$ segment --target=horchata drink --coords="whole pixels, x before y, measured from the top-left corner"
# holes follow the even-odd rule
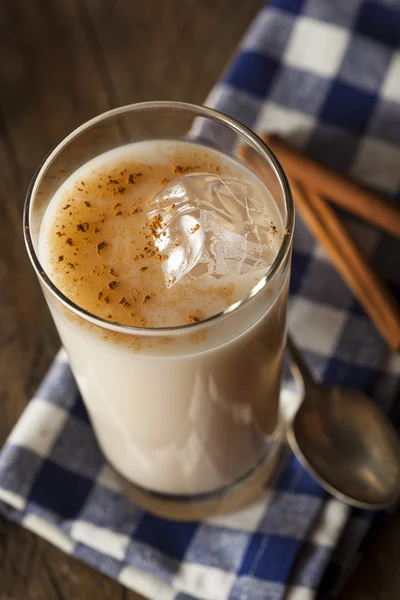
[[[155,513],[190,519],[222,509],[231,509],[249,499],[262,486],[278,456],[281,440],[279,401],[281,367],[285,338],[285,322],[293,207],[285,178],[274,158],[258,138],[227,117],[206,109],[177,103],[153,103],[128,107],[107,113],[80,128],[55,149],[35,179],[28,198],[26,212],[27,244],[99,443],[107,460],[122,477],[133,497]]]

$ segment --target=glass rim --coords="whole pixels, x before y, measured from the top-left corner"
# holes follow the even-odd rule
[[[265,142],[253,131],[235,119],[215,109],[189,103],[174,101],[147,101],[123,106],[104,112],[80,125],[70,133],[49,152],[33,177],[27,192],[23,212],[23,221],[24,239],[28,254],[39,280],[45,287],[63,306],[82,319],[101,328],[118,333],[143,336],[169,336],[173,334],[191,333],[208,327],[211,323],[218,322],[235,313],[246,306],[266,289],[290,251],[293,236],[294,214],[294,203],[288,179],[278,159]],[[167,327],[139,327],[108,320],[96,315],[74,303],[54,284],[41,265],[33,243],[30,227],[32,202],[47,170],[53,161],[75,138],[96,125],[110,118],[136,111],[146,111],[164,108],[190,111],[228,127],[251,144],[267,162],[272,169],[281,187],[287,213],[284,234],[279,250],[267,273],[251,290],[243,299],[199,322]]]

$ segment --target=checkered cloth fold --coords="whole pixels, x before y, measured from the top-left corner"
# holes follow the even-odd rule
[[[138,509],[122,493],[116,476],[105,463],[96,442],[65,355],[62,351],[0,453],[0,507],[5,514],[70,553],[145,595],[156,600],[308,600],[328,597],[333,593],[370,524],[372,514],[353,510],[328,496],[289,453],[275,482],[251,505],[235,513],[200,522],[178,523],[157,518]],[[208,103],[256,129],[277,132],[309,155],[386,193],[395,202],[400,190],[400,7],[396,1],[322,0],[271,0],[253,23],[229,69],[209,97]],[[400,355],[389,355],[380,336],[319,247],[298,218],[294,244],[289,326],[318,380],[365,390],[396,420],[400,370]],[[378,270],[400,297],[399,242],[348,216],[342,216]]]

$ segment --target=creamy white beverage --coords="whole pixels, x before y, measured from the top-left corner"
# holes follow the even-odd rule
[[[39,231],[38,254],[42,268],[59,290],[76,305],[109,323],[127,327],[108,330],[84,320],[45,294],[98,439],[108,461],[127,479],[146,489],[167,494],[194,494],[214,491],[239,480],[261,464],[278,437],[278,408],[281,362],[284,344],[287,285],[287,269],[271,286],[241,306],[235,304],[246,299],[272,266],[285,234],[280,212],[267,188],[246,166],[214,150],[188,142],[151,141],[129,144],[103,154],[80,167],[60,187],[49,202]],[[231,308],[223,317],[214,317]]]

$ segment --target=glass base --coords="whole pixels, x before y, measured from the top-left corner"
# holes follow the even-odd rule
[[[147,511],[164,518],[180,521],[189,521],[198,520],[237,510],[254,500],[262,491],[265,487],[266,482],[270,480],[274,474],[282,453],[283,439],[274,439],[274,447],[269,449],[268,453],[261,463],[250,472],[239,480],[230,485],[210,493],[193,495],[177,496],[152,492],[134,484],[118,474],[121,480],[123,489],[127,496],[139,506]]]

